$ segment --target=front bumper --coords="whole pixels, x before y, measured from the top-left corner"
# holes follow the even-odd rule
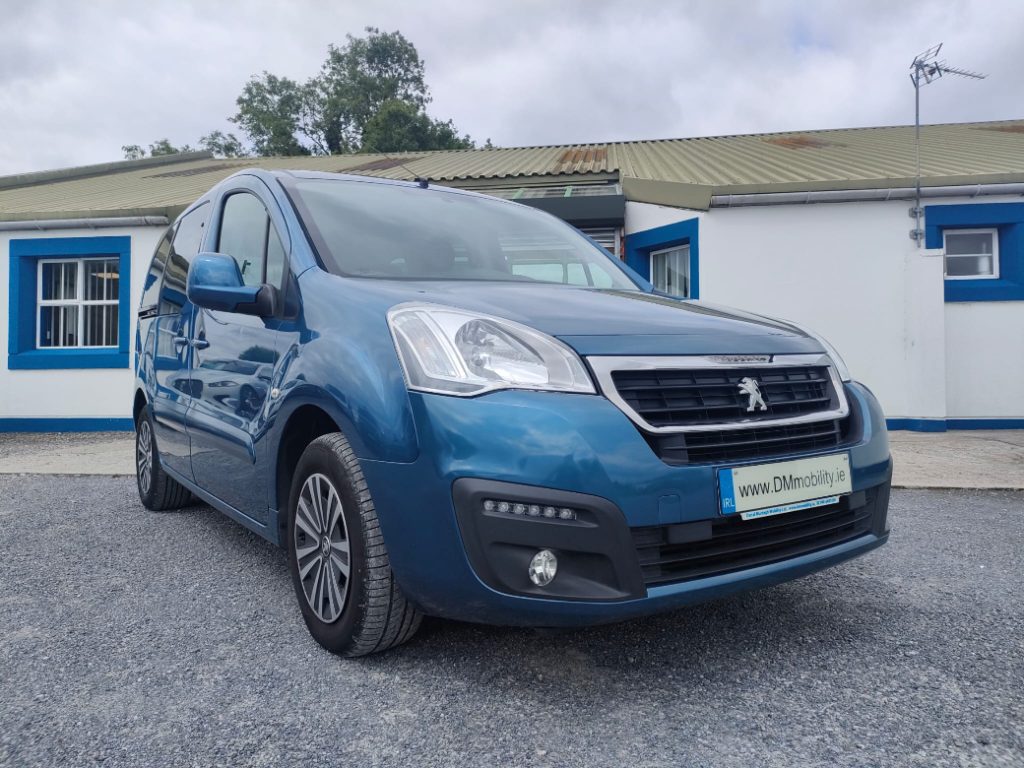
[[[675,581],[650,579],[650,568],[642,568],[644,532],[661,531],[667,542],[700,538],[704,529],[722,518],[718,511],[716,465],[671,466],[660,460],[628,418],[604,397],[507,391],[470,399],[411,394],[421,451],[417,460],[407,465],[363,460],[363,467],[378,513],[394,571],[406,595],[429,614],[485,623],[557,626],[616,621],[794,578],[847,560],[883,544],[888,535],[886,518],[891,462],[882,413],[870,392],[854,383],[846,391],[861,419],[856,440],[842,449],[849,452],[854,493],[845,504],[864,507],[871,519],[856,535],[806,551],[781,552],[778,559],[741,561],[739,566]],[[586,510],[576,526],[541,520],[482,520],[478,499],[503,491],[525,501],[530,494],[551,494],[558,503]],[[525,577],[530,554],[545,546],[560,552],[560,574],[546,591],[533,587]]]

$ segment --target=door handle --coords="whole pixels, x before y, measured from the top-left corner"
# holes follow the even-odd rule
[[[187,345],[188,345],[189,341],[186,337],[182,336],[175,336],[173,340],[174,346],[179,350]]]
[[[203,339],[196,339],[191,342],[193,348],[201,350],[208,348],[210,344],[207,340]]]

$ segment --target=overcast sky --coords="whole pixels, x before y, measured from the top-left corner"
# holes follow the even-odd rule
[[[247,77],[263,70],[303,81],[316,72],[329,46],[370,25],[403,32],[421,52],[434,99],[428,110],[481,142],[488,137],[500,146],[675,137],[912,123],[914,95],[906,73],[913,55],[939,41],[950,64],[986,72],[989,79],[979,82],[946,77],[923,92],[923,120],[931,122],[1024,118],[1024,78],[1021,73],[1024,3],[1019,0],[848,0],[844,2],[793,0],[677,2],[645,0],[521,0],[498,2],[451,0],[216,1],[96,0],[86,3],[25,1],[5,3],[0,28],[0,175],[122,159],[121,146],[166,137],[176,144],[191,142],[213,129],[236,130],[226,120]]]

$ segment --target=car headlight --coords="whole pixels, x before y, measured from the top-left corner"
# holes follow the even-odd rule
[[[395,307],[388,314],[388,323],[396,345],[409,389],[462,396],[471,396],[498,389],[526,389],[595,394],[595,389],[580,358],[568,347],[554,338],[523,325],[504,319],[464,310],[429,304],[408,304]]]

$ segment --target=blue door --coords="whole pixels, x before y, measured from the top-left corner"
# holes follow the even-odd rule
[[[168,467],[188,478],[192,477],[190,462],[190,442],[186,427],[186,416],[193,394],[189,370],[192,354],[190,341],[196,308],[186,298],[186,280],[188,268],[198,251],[203,235],[210,206],[206,204],[185,215],[179,223],[167,254],[156,314],[152,327],[153,376],[154,385],[151,397],[155,434],[162,462]]]
[[[266,466],[267,450],[261,439],[266,430],[266,409],[272,393],[279,352],[279,319],[203,309],[196,310],[190,378],[194,398],[188,416],[193,472],[198,485],[246,516],[263,523],[267,520],[270,485],[275,473]],[[215,250],[235,258],[246,284],[267,286],[268,290],[280,291],[287,268],[284,245],[269,210],[277,211],[257,194],[260,182],[252,180],[221,198],[220,213],[211,228],[211,239],[216,238]]]

